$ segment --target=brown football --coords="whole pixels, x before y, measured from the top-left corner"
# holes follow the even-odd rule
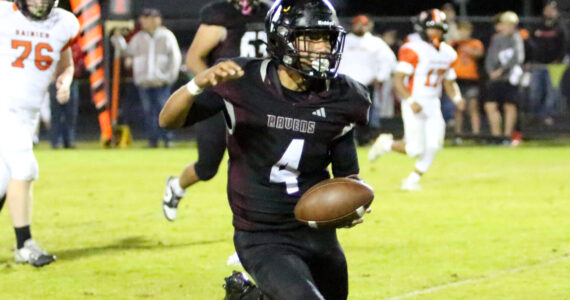
[[[312,187],[304,193],[295,207],[294,213],[297,220],[308,225],[313,228],[321,228],[340,227],[348,225],[354,220],[363,216],[373,200],[374,196],[372,188],[368,185],[355,179],[347,178],[335,178],[322,181]]]

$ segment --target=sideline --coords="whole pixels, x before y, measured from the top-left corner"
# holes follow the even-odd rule
[[[486,281],[506,275],[514,274],[523,272],[529,270],[551,265],[570,259],[570,253],[566,253],[561,256],[550,260],[539,262],[535,264],[518,267],[501,271],[487,275],[479,277],[462,280],[455,282],[432,287],[418,290],[414,291],[401,295],[393,297],[383,299],[387,300],[397,300],[409,298],[421,295],[429,294],[443,290],[449,288],[475,283]]]

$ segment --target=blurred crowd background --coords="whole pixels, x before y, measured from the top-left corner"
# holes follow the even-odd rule
[[[476,69],[476,76],[466,75],[470,81],[475,81],[481,91],[474,98],[480,100],[474,105],[468,106],[464,114],[457,114],[453,102],[443,97],[442,110],[448,126],[448,136],[458,144],[467,139],[488,142],[491,132],[484,105],[486,83],[489,77],[485,69],[486,52],[497,29],[496,25],[500,14],[506,11],[514,11],[518,16],[519,22],[516,28],[524,43],[525,54],[522,79],[518,85],[517,97],[519,118],[513,138],[520,141],[521,135],[525,139],[550,139],[570,136],[570,71],[568,67],[570,60],[570,0],[549,1],[529,0],[491,1],[493,0],[416,1],[333,0],[346,30],[350,32],[354,26],[365,25],[363,29],[382,39],[397,57],[399,48],[410,34],[414,32],[413,19],[419,11],[438,7],[446,13],[450,27],[446,40],[459,51],[459,59],[473,59]],[[199,24],[199,9],[212,0],[101,0],[103,24],[111,20],[133,20],[136,26],[127,33],[127,38],[140,30],[139,17],[144,9],[153,8],[160,12],[163,25],[174,33],[184,59]],[[375,110],[371,127],[361,129],[357,142],[364,144],[370,142],[380,131],[403,132],[399,109],[399,98],[391,91],[389,75],[384,81],[371,83],[371,90],[374,94]],[[76,120],[71,133],[79,140],[97,140],[100,133],[97,120],[97,113],[91,101],[88,73],[81,67],[80,50],[76,58],[76,113],[71,112],[71,119]],[[125,63],[121,71],[119,123],[129,125],[135,139],[145,139],[144,113],[141,100],[133,81],[131,68]],[[109,38],[111,34],[107,30],[104,43],[105,71],[109,79],[112,68],[113,48]],[[65,130],[56,128],[48,129],[50,121],[46,115],[44,121],[48,126],[42,129],[40,137],[54,141],[54,135]],[[185,63],[181,62],[179,76],[172,90],[187,82],[191,75],[187,72]],[[174,140],[192,139],[192,130],[175,132]],[[60,7],[69,9],[69,0],[61,0]],[[474,55],[472,49],[482,48],[481,55]],[[52,106],[52,113],[61,114],[65,113]]]

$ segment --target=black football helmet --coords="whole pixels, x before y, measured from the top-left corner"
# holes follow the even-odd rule
[[[14,0],[19,10],[27,17],[33,20],[44,20],[48,18],[53,9],[58,6],[59,0],[40,0],[41,4],[37,5],[31,6],[27,3],[27,0]]]
[[[310,79],[330,79],[336,77],[344,46],[346,32],[340,24],[334,8],[328,0],[277,0],[270,9],[266,17],[265,23],[268,40],[267,51],[272,58],[282,64],[299,72]],[[305,45],[304,51],[300,51],[297,44],[297,38],[302,36],[322,36],[327,38],[330,43],[330,51],[324,52],[317,52],[305,51],[309,48]]]

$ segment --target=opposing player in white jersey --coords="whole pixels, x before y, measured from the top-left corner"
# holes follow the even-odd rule
[[[55,81],[57,89],[57,100],[61,103],[68,102],[70,87],[73,78],[74,68],[70,46],[79,33],[79,22],[73,14],[57,7],[58,0],[16,0],[15,3],[0,1],[0,72],[1,76],[0,87],[1,94],[0,99],[0,199],[4,200],[8,205],[16,235],[17,246],[14,252],[16,262],[29,263],[37,267],[53,262],[55,257],[40,249],[32,238],[30,229],[31,219],[31,191],[32,181],[38,178],[38,166],[32,149],[32,138],[41,103],[51,82]]]
[[[402,183],[402,190],[420,190],[420,177],[427,171],[433,162],[436,154],[443,146],[445,130],[445,124],[441,111],[441,104],[440,99],[443,86],[448,94],[454,101],[460,110],[463,109],[464,103],[456,82],[456,76],[451,64],[456,60],[457,55],[454,49],[442,40],[447,28],[444,13],[437,9],[421,12],[418,18],[421,39],[412,40],[403,45],[399,51],[398,63],[394,77],[394,86],[402,101],[401,108],[405,134],[404,140],[394,141],[391,134],[381,134],[369,151],[369,159],[373,160],[390,151],[396,151],[417,159],[415,169]]]

